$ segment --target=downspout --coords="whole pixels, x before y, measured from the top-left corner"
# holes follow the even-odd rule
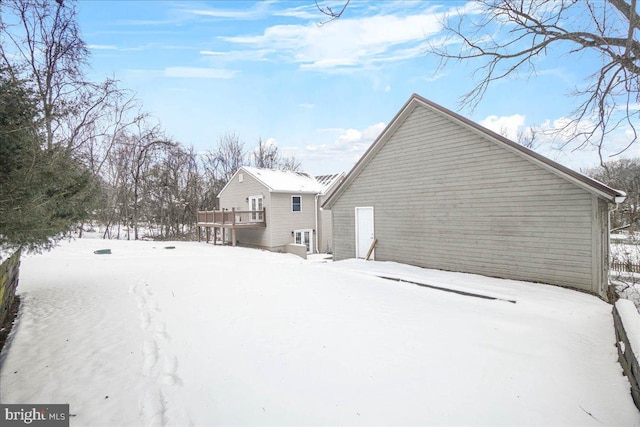
[[[315,194],[315,223],[316,237],[314,240],[315,249],[315,253],[319,253],[319,249],[318,242],[319,238],[318,238],[320,235],[318,227],[318,203],[319,193]]]
[[[625,201],[627,197],[625,193],[625,195],[617,196],[614,197],[614,204],[609,203],[608,212],[608,221],[610,221],[610,214],[613,212],[617,211],[619,207],[619,205]],[[611,232],[610,225],[609,227],[609,233]],[[613,209],[611,206],[613,205]]]
[[[614,204],[609,203],[607,211],[607,231],[606,235],[607,255],[607,259],[605,259],[605,270],[607,274],[606,282],[606,286],[603,297],[606,301],[610,302],[615,301],[615,297],[610,297],[611,288],[610,275],[611,253],[610,247],[611,243],[610,241],[611,229],[611,213],[617,211],[621,203],[625,201],[627,197],[625,193],[623,193],[618,196],[614,196]]]

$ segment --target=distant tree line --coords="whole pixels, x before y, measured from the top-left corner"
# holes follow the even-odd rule
[[[590,176],[614,188],[627,192],[627,198],[611,214],[611,229],[615,231],[626,231],[630,233],[635,233],[640,232],[640,158],[634,158],[632,159],[623,159],[607,162],[601,166],[587,170],[586,173]]]
[[[282,155],[276,145],[258,140],[255,148],[247,149],[235,132],[222,136],[211,151],[200,153],[169,138],[158,122],[143,110],[141,102],[111,79],[95,83],[84,74],[90,58],[76,21],[75,3],[70,0],[3,0],[0,4],[0,249],[22,246],[31,250],[47,249],[68,233],[91,223],[99,223],[104,229],[104,236],[135,239],[142,238],[142,227],[157,238],[182,238],[193,231],[196,210],[215,208],[217,194],[237,168],[243,165],[297,170],[300,166],[294,159]]]
[[[101,181],[99,202],[91,218],[104,227],[103,238],[141,239],[140,227],[144,227],[152,237],[166,239],[187,238],[195,231],[196,211],[200,209],[213,209],[217,207],[217,195],[240,166],[251,165],[260,167],[298,170],[300,166],[293,157],[282,157],[276,145],[272,144],[266,149],[260,139],[255,149],[247,151],[244,144],[235,133],[227,133],[219,139],[215,149],[199,154],[194,149],[162,137],[159,127],[151,127],[145,122],[118,136],[117,141],[106,157],[99,177]]]

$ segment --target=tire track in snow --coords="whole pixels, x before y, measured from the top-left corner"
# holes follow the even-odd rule
[[[173,388],[182,386],[182,381],[178,373],[178,359],[173,355],[169,354],[168,346],[170,339],[165,323],[160,319],[160,310],[155,300],[149,284],[139,276],[129,290],[135,297],[139,311],[140,326],[144,334],[144,340],[142,346],[142,374],[144,379],[143,390],[140,400],[140,411],[146,425],[192,425],[191,421],[185,416],[184,411],[177,408],[168,401],[167,397],[175,394]]]

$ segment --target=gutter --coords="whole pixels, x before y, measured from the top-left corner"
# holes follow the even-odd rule
[[[315,194],[315,222],[316,238],[314,239],[315,253],[319,253],[318,238],[320,234],[319,232],[318,225],[318,202],[319,194]]]

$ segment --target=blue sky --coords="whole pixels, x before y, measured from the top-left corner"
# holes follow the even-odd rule
[[[437,69],[438,59],[426,54],[426,45],[443,39],[438,18],[455,9],[473,13],[473,7],[463,2],[387,1],[353,1],[341,19],[320,27],[316,24],[324,19],[312,0],[251,2],[247,1],[92,1],[79,1],[78,6],[82,37],[91,49],[91,76],[97,80],[109,76],[120,80],[120,86],[135,91],[147,111],[159,119],[165,131],[177,141],[201,151],[212,149],[226,132],[235,132],[249,149],[260,138],[276,143],[283,153],[296,156],[306,171],[316,174],[347,171],[414,92],[512,138],[528,126],[554,128],[576,107],[568,93],[598,66],[598,58],[568,56],[558,50],[536,60],[537,76],[511,77],[491,87],[475,111],[459,105],[460,97],[474,86],[473,63],[450,63],[442,70]],[[598,164],[594,151],[560,152],[547,142],[538,151],[575,169]],[[638,148],[626,154],[639,156]]]

